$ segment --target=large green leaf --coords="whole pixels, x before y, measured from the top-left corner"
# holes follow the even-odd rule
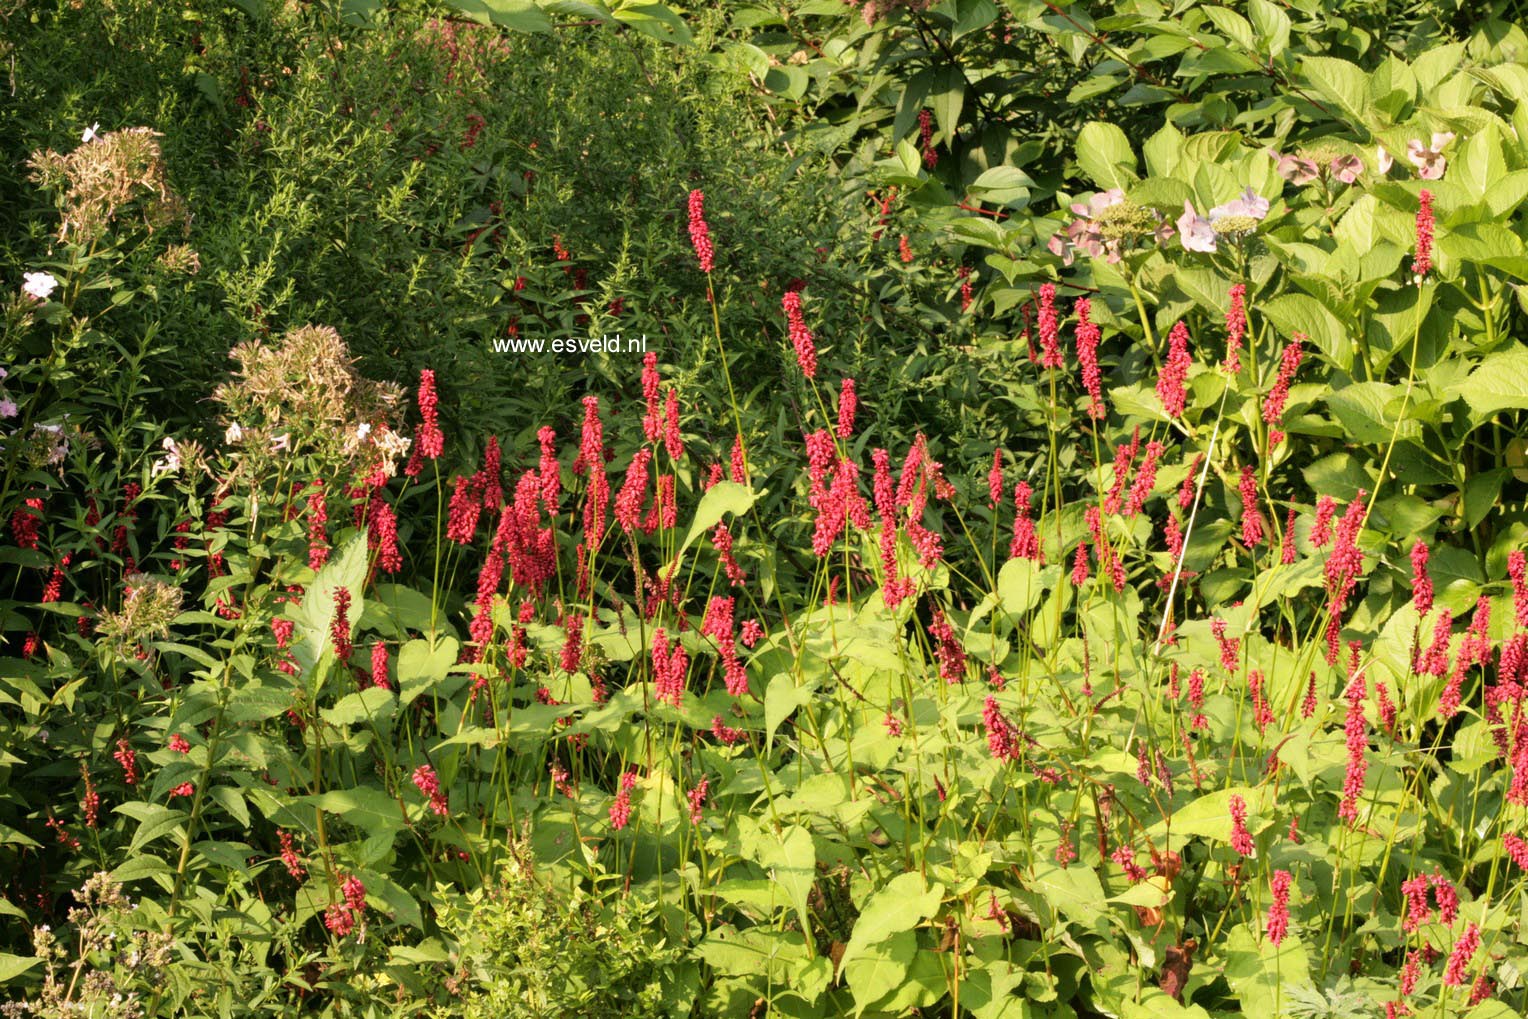
[[[413,640],[404,645],[397,658],[397,673],[400,706],[405,706],[436,684],[441,683],[455,663],[458,651],[458,644],[453,638],[446,638],[432,646],[430,642],[420,639]]]
[[[1470,374],[1466,380],[1455,388],[1456,394],[1463,397],[1470,407],[1477,422],[1483,421],[1504,410],[1528,409],[1528,347],[1515,345],[1509,349],[1489,355]]]
[[[1272,1019],[1276,1016],[1290,1014],[1290,991],[1311,985],[1309,957],[1304,944],[1296,934],[1287,935],[1278,946],[1253,932],[1246,923],[1234,927],[1227,940],[1224,973],[1226,980],[1241,1002],[1243,1014],[1249,1019]]]
[[[6,953],[0,953],[0,984],[6,983],[42,962],[42,958],[18,956]]]
[[[1292,338],[1295,332],[1304,333],[1335,366],[1345,371],[1352,367],[1353,348],[1344,325],[1333,313],[1313,297],[1297,294],[1287,294],[1262,304],[1259,309],[1278,329],[1285,338]]]
[[[554,25],[550,18],[531,0],[446,0],[450,5],[458,9],[467,17],[482,24],[492,24],[517,31],[531,33],[553,31]]]
[[[805,681],[798,684],[793,672],[779,672],[771,679],[766,689],[764,698],[765,716],[766,754],[772,750],[773,735],[781,723],[794,711],[812,700],[817,690],[817,681]]]
[[[1316,56],[1306,56],[1302,62],[1302,68],[1307,79],[1336,110],[1355,126],[1364,125],[1367,121],[1369,102],[1368,75],[1358,66],[1340,58]]]
[[[1085,124],[1079,135],[1076,148],[1078,165],[1082,172],[1102,189],[1128,189],[1137,179],[1135,155],[1123,131],[1115,125],[1096,121]]]
[[[1060,576],[1059,566],[1041,567],[1039,563],[1026,558],[1014,558],[1005,563],[998,573],[997,592],[1001,598],[1003,610],[1015,616],[1022,616],[1038,605],[1045,593],[1053,588]]]
[[[959,66],[944,68],[936,74],[929,97],[938,127],[945,139],[953,138],[958,127],[967,85],[964,71]]]
[[[691,32],[683,19],[665,4],[654,2],[642,2],[623,5],[613,12],[616,19],[638,31],[662,42],[688,46],[692,40]]]
[[[292,652],[304,674],[310,676],[324,653],[330,653],[335,615],[335,593],[342,587],[350,594],[350,605],[347,615],[347,631],[353,633],[364,607],[362,593],[368,566],[367,534],[363,530],[350,539],[306,587],[300,605],[288,612],[296,624],[296,638],[292,646]]]
[[[1063,868],[1047,860],[1040,860],[1034,864],[1029,887],[1040,894],[1060,915],[1089,927],[1107,910],[1105,893],[1097,875],[1091,868],[1078,864]]]
[[[366,785],[359,785],[346,789],[335,789],[313,796],[305,796],[299,801],[337,815],[352,825],[369,833],[399,829],[406,826],[407,820],[400,802],[378,787]]]
[[[1205,793],[1197,797],[1174,813],[1166,820],[1159,822],[1149,830],[1148,836],[1153,843],[1169,834],[1175,843],[1181,845],[1181,840],[1195,835],[1224,842],[1230,842],[1232,826],[1230,800],[1232,796],[1239,796],[1246,802],[1250,814],[1257,811],[1260,798],[1258,791],[1248,787],[1234,787]]]
[[[840,970],[865,953],[870,946],[878,944],[894,934],[910,930],[937,912],[943,895],[943,886],[938,883],[928,884],[919,872],[908,872],[897,876],[870,897],[854,924],[851,937],[839,961]]]
[[[747,486],[729,481],[722,481],[713,486],[701,499],[686,535],[676,555],[680,556],[704,533],[711,531],[726,514],[740,515],[748,510],[761,493],[757,493]]]
[[[917,951],[916,934],[910,930],[899,933],[867,950],[858,960],[845,966],[843,970],[844,977],[853,994],[857,1015],[903,984]]]
[[[778,835],[768,831],[761,833],[757,847],[757,862],[768,870],[772,879],[779,885],[793,906],[804,930],[809,931],[811,927],[807,905],[808,897],[816,877],[816,851],[811,832],[797,824],[787,828]]]
[[[1405,402],[1404,387],[1376,381],[1348,385],[1331,391],[1326,400],[1328,407],[1352,438],[1362,443],[1381,445],[1387,443],[1396,433],[1396,427],[1402,406]],[[1420,423],[1412,419],[1401,422],[1398,438],[1408,438],[1420,433]]]

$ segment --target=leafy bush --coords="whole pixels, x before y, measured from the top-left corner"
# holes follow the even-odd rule
[[[523,846],[512,850],[496,884],[469,891],[460,902],[447,898],[439,918],[443,933],[457,947],[457,965],[467,975],[454,986],[464,1000],[458,1014],[471,1019],[494,1017],[539,1019],[573,1014],[592,1017],[655,1017],[689,1013],[699,973],[683,944],[669,944],[657,902],[615,889],[622,876],[607,877],[589,890],[576,885],[571,893],[548,886]]]

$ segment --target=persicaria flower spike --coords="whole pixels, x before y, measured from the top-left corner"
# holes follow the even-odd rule
[[[1050,369],[1059,369],[1064,365],[1059,340],[1059,322],[1055,304],[1055,284],[1046,283],[1039,288],[1039,307],[1038,326],[1042,349],[1041,366]]]
[[[1306,338],[1302,333],[1295,333],[1291,343],[1286,346],[1281,356],[1279,374],[1262,407],[1262,418],[1270,426],[1269,435],[1270,449],[1284,439],[1284,433],[1275,427],[1281,422],[1287,400],[1290,385],[1303,357],[1303,348],[1300,342]]]
[[[1413,602],[1419,616],[1425,616],[1432,606],[1434,599],[1434,589],[1428,573],[1429,549],[1425,541],[1418,540],[1412,548],[1410,556],[1413,573]]]
[[[714,267],[714,252],[704,211],[704,195],[702,190],[696,189],[690,192],[688,200],[689,226],[689,234],[697,257],[700,270],[704,273],[710,274]]]
[[[337,587],[334,592],[334,619],[331,630],[332,645],[336,656],[341,664],[347,662],[353,650],[350,634],[350,625],[349,612],[351,604],[351,593],[346,587]]]
[[[420,375],[420,382],[418,394],[418,405],[423,419],[416,436],[415,449],[420,457],[433,460],[439,457],[443,451],[444,436],[438,425],[438,399],[435,389],[435,372],[431,369],[422,369]],[[417,465],[414,474],[418,472]]]
[[[1088,416],[1095,420],[1103,419],[1107,413],[1103,403],[1101,377],[1097,356],[1097,349],[1101,336],[1101,330],[1090,319],[1091,303],[1088,298],[1079,298],[1074,306],[1078,321],[1075,340],[1077,353],[1084,386],[1089,395]]]
[[[445,816],[449,813],[447,799],[440,787],[439,780],[433,768],[428,765],[421,765],[413,771],[412,779],[413,783],[420,792],[429,799],[431,810],[438,815]]]
[[[1168,338],[1168,355],[1160,373],[1156,388],[1156,392],[1166,413],[1171,417],[1177,418],[1182,416],[1186,403],[1185,383],[1192,360],[1188,348],[1189,334],[1185,324],[1180,320],[1170,332]]]
[[[856,381],[847,377],[842,380],[837,410],[837,419],[836,434],[840,439],[847,440],[853,435],[857,404]]]
[[[1242,504],[1242,542],[1250,548],[1263,542],[1264,536],[1264,528],[1262,515],[1258,505],[1256,480],[1253,468],[1249,465],[1244,465],[1241,471],[1239,482],[1239,492]]]
[[[1432,251],[1435,223],[1433,208],[1433,196],[1430,190],[1422,189],[1419,194],[1419,207],[1415,222],[1416,236],[1415,253],[1412,266],[1415,282],[1419,284],[1426,278],[1432,267]]]
[[[1471,923],[1455,944],[1448,961],[1443,981],[1446,986],[1460,986],[1466,982],[1470,963],[1480,944],[1480,930],[1477,924]]]
[[[1255,850],[1255,845],[1245,823],[1247,816],[1247,807],[1244,799],[1238,795],[1231,795],[1229,805],[1232,822],[1231,841],[1232,848],[1243,856],[1251,856]]]
[[[1286,935],[1289,921],[1288,903],[1292,876],[1287,870],[1275,870],[1271,882],[1271,890],[1272,900],[1269,911],[1266,928],[1270,942],[1277,947]]]
[[[1246,285],[1239,283],[1232,286],[1230,290],[1230,306],[1226,315],[1227,337],[1226,357],[1222,364],[1223,370],[1233,375],[1241,371],[1240,353],[1248,326],[1245,305]]]
[[[812,334],[805,324],[801,306],[801,296],[799,291],[789,290],[782,296],[782,307],[787,317],[789,338],[795,351],[799,367],[808,379],[815,378],[817,359]]]

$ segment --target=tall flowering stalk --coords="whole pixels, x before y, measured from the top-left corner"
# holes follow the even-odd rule
[[[1413,593],[1413,603],[1419,616],[1425,616],[1431,609],[1434,599],[1434,590],[1428,571],[1428,565],[1430,552],[1427,543],[1419,539],[1411,550],[1410,557],[1413,573],[1412,589]]]
[[[1046,283],[1039,288],[1039,303],[1038,326],[1042,351],[1041,366],[1048,369],[1060,369],[1064,364],[1059,339],[1059,321],[1055,303],[1055,284]]]
[[[1167,358],[1161,369],[1156,387],[1156,392],[1166,413],[1173,418],[1181,418],[1186,404],[1186,393],[1185,384],[1192,359],[1188,349],[1189,335],[1185,324],[1180,320],[1169,333]]]
[[[1422,189],[1419,194],[1419,207],[1415,222],[1416,241],[1412,267],[1414,282],[1420,284],[1425,280],[1432,267],[1432,252],[1435,224],[1433,208],[1433,193],[1427,189]]]
[[[1290,384],[1303,358],[1302,340],[1306,338],[1303,334],[1296,333],[1281,355],[1279,372],[1275,382],[1262,406],[1262,418],[1269,427],[1269,448],[1276,446],[1284,439],[1284,433],[1276,428],[1281,422],[1287,401]]]
[[[816,353],[812,334],[805,323],[802,311],[800,291],[790,290],[782,296],[782,307],[787,317],[788,334],[796,355],[798,365],[805,376],[809,379],[815,378],[817,363]]]
[[[1269,940],[1276,948],[1286,936],[1289,922],[1288,902],[1292,876],[1287,870],[1275,870],[1270,885],[1272,900],[1268,915],[1266,929]]]
[[[690,192],[688,199],[689,235],[696,254],[700,271],[709,275],[714,269],[714,251],[704,211],[704,192],[700,189],[695,189]]]
[[[1232,848],[1242,856],[1251,856],[1255,851],[1255,845],[1249,831],[1246,827],[1247,807],[1245,800],[1240,795],[1231,795],[1229,805],[1232,822],[1231,842]]]
[[[1243,543],[1249,548],[1261,544],[1264,539],[1264,524],[1262,515],[1258,505],[1256,480],[1253,468],[1249,465],[1243,465],[1240,475],[1238,489],[1242,504],[1241,535]]]
[[[1227,330],[1226,356],[1222,364],[1222,369],[1233,376],[1241,371],[1240,353],[1247,329],[1247,316],[1245,306],[1246,286],[1238,282],[1230,288],[1230,305],[1225,318]]]
[[[1091,303],[1088,298],[1080,298],[1075,302],[1074,309],[1078,319],[1075,338],[1077,354],[1084,386],[1089,395],[1088,415],[1095,420],[1103,419],[1107,413],[1103,403],[1101,377],[1097,356],[1097,348],[1101,338],[1101,330],[1090,319]]]
[[[1367,724],[1363,712],[1363,701],[1366,694],[1366,685],[1363,676],[1359,675],[1350,680],[1346,693],[1348,707],[1345,725],[1347,756],[1342,800],[1339,806],[1339,817],[1350,825],[1356,824],[1358,817],[1357,800],[1362,793],[1367,769],[1366,753],[1368,748]]]

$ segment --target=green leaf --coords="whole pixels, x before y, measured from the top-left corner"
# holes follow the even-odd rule
[[[920,112],[926,107],[926,100],[929,92],[934,83],[934,70],[925,68],[909,78],[899,97],[890,141],[894,144],[903,139],[911,132]],[[917,175],[916,166],[910,173]]]
[[[1336,367],[1346,371],[1352,368],[1353,348],[1344,325],[1331,311],[1314,298],[1297,294],[1287,294],[1262,304],[1260,309],[1287,339],[1297,332],[1304,333]]]
[[[983,192],[981,197],[990,202],[1005,204],[1016,199],[1026,197],[1033,182],[1022,170],[1009,166],[995,166],[983,172],[970,186],[970,190]]]
[[[248,828],[250,823],[250,816],[248,806],[242,794],[235,787],[224,785],[213,785],[207,791],[208,797],[223,807],[228,813],[231,818],[238,822],[241,827]]]
[[[810,78],[802,68],[794,65],[783,64],[769,68],[763,79],[764,87],[773,93],[797,102],[803,97],[810,82]]]
[[[692,35],[684,20],[665,4],[650,2],[626,5],[614,11],[615,18],[642,33],[659,41],[679,45],[689,45],[692,41]]]
[[[1045,593],[1053,588],[1060,575],[1059,566],[1043,568],[1032,559],[1016,558],[1006,562],[1000,570],[997,581],[997,589],[1004,611],[1016,616],[1028,613],[1040,602]]]
[[[137,819],[139,823],[129,847],[129,852],[135,852],[150,842],[172,832],[188,818],[186,811],[141,801],[134,801],[116,806],[113,811]]]
[[[770,983],[788,985],[797,969],[807,963],[810,954],[800,931],[777,931],[761,927],[752,927],[740,931],[728,925],[718,927],[695,946],[696,954],[719,975],[761,977]]]
[[[540,8],[529,0],[448,0],[449,4],[459,10],[468,18],[482,24],[492,24],[526,33],[551,32],[554,27],[553,23]]]
[[[1291,988],[1311,986],[1309,959],[1305,946],[1297,934],[1290,933],[1275,947],[1267,937],[1259,937],[1246,923],[1237,925],[1230,933],[1226,945],[1224,973],[1227,982],[1240,1000],[1247,1016],[1274,1016],[1273,1001],[1281,994],[1287,1000]]]
[[[1138,884],[1133,885],[1122,894],[1110,897],[1107,901],[1148,908],[1160,908],[1172,898],[1173,894],[1170,883],[1163,877],[1153,876]]]
[[[959,124],[967,84],[964,72],[960,67],[946,67],[938,73],[931,88],[930,103],[943,138],[947,140],[954,138]]]
[[[839,961],[840,970],[865,953],[868,948],[885,940],[894,934],[910,930],[937,912],[943,895],[943,884],[928,885],[922,875],[915,871],[899,875],[870,896],[854,924],[850,939]]]
[[[812,700],[817,690],[817,681],[806,681],[797,686],[795,672],[782,672],[775,675],[768,684],[764,698],[765,716],[766,754],[772,749],[773,734],[781,723],[794,711]]]
[[[1360,67],[1340,58],[1316,56],[1306,56],[1302,62],[1302,68],[1307,79],[1337,110],[1346,116],[1353,126],[1366,125],[1369,103],[1368,76]]]
[[[295,706],[294,691],[290,688],[281,688],[265,686],[257,686],[237,689],[230,699],[226,714],[227,719],[234,723],[256,722],[282,714]]]
[[[363,721],[376,722],[392,714],[393,696],[391,691],[377,687],[369,687],[365,690],[351,693],[342,698],[331,708],[321,709],[320,714],[324,721],[336,727],[355,725]]]
[[[1473,475],[1467,481],[1463,490],[1463,499],[1467,529],[1472,530],[1477,527],[1496,506],[1504,483],[1509,473],[1509,468],[1498,468]]]
[[[871,948],[859,959],[843,968],[844,977],[853,994],[857,1015],[904,983],[917,951],[916,934],[909,930],[895,935],[886,941]]]
[[[1166,121],[1143,145],[1143,153],[1149,173],[1154,177],[1167,178],[1171,176],[1183,157],[1184,137],[1170,121]]]
[[[1079,865],[1062,868],[1047,860],[1035,862],[1030,887],[1041,895],[1061,915],[1090,927],[1099,916],[1107,910],[1104,891],[1096,873],[1090,868]]]
[[[704,533],[711,531],[727,513],[738,516],[748,511],[760,495],[747,486],[729,481],[721,481],[706,492],[700,501],[685,538],[676,554],[676,560]]]
[[[1359,442],[1371,444],[1386,444],[1395,433],[1396,423],[1404,398],[1403,387],[1375,381],[1347,385],[1332,391],[1326,398],[1327,406],[1351,436]],[[1420,422],[1409,420],[1402,423],[1399,433],[1400,438],[1410,438],[1420,433]]]
[[[0,984],[8,982],[42,962],[41,958],[33,957],[27,957],[5,953],[0,953]]]
[[[1260,798],[1257,790],[1247,787],[1234,787],[1206,793],[1196,798],[1178,810],[1169,819],[1156,823],[1148,833],[1153,842],[1169,834],[1175,842],[1191,836],[1199,836],[1229,843],[1231,837],[1232,823],[1230,811],[1230,798],[1238,795],[1248,804],[1249,813],[1257,811]]]
[[[331,790],[316,796],[304,796],[298,801],[337,815],[356,827],[372,833],[403,828],[408,824],[400,801],[375,786],[360,785],[352,788]]]
[[[321,657],[331,651],[331,636],[335,619],[335,592],[343,586],[351,595],[347,619],[351,633],[364,608],[362,593],[368,565],[367,534],[363,531],[351,538],[307,586],[301,604],[294,610],[288,607],[289,616],[296,622],[297,637],[292,646],[292,653],[305,675],[311,676]]]
[[[1246,19],[1228,8],[1207,5],[1201,9],[1219,31],[1247,51],[1257,51],[1257,46],[1252,27]]]
[[[430,642],[420,639],[412,640],[403,646],[397,658],[397,677],[400,689],[399,696],[399,706],[406,706],[427,690],[443,681],[457,658],[458,644],[453,638],[446,638],[432,648]]]
[[[1476,422],[1481,422],[1502,411],[1528,408],[1528,347],[1515,345],[1511,348],[1487,356],[1470,374],[1466,380],[1453,388],[1453,394],[1464,398],[1474,413]]]
[[[1281,8],[1270,0],[1249,0],[1248,11],[1253,25],[1259,36],[1259,49],[1270,59],[1277,59],[1288,47],[1291,28],[1291,21]]]
[[[1087,177],[1100,187],[1106,189],[1128,189],[1137,179],[1137,163],[1135,155],[1123,131],[1115,125],[1094,121],[1085,125],[1078,136],[1076,147],[1078,166]]]
[[[772,879],[779,885],[794,907],[804,931],[812,930],[806,902],[816,877],[816,852],[811,833],[800,825],[792,825],[778,835],[768,832],[761,834],[757,848],[757,862],[768,870]]]

